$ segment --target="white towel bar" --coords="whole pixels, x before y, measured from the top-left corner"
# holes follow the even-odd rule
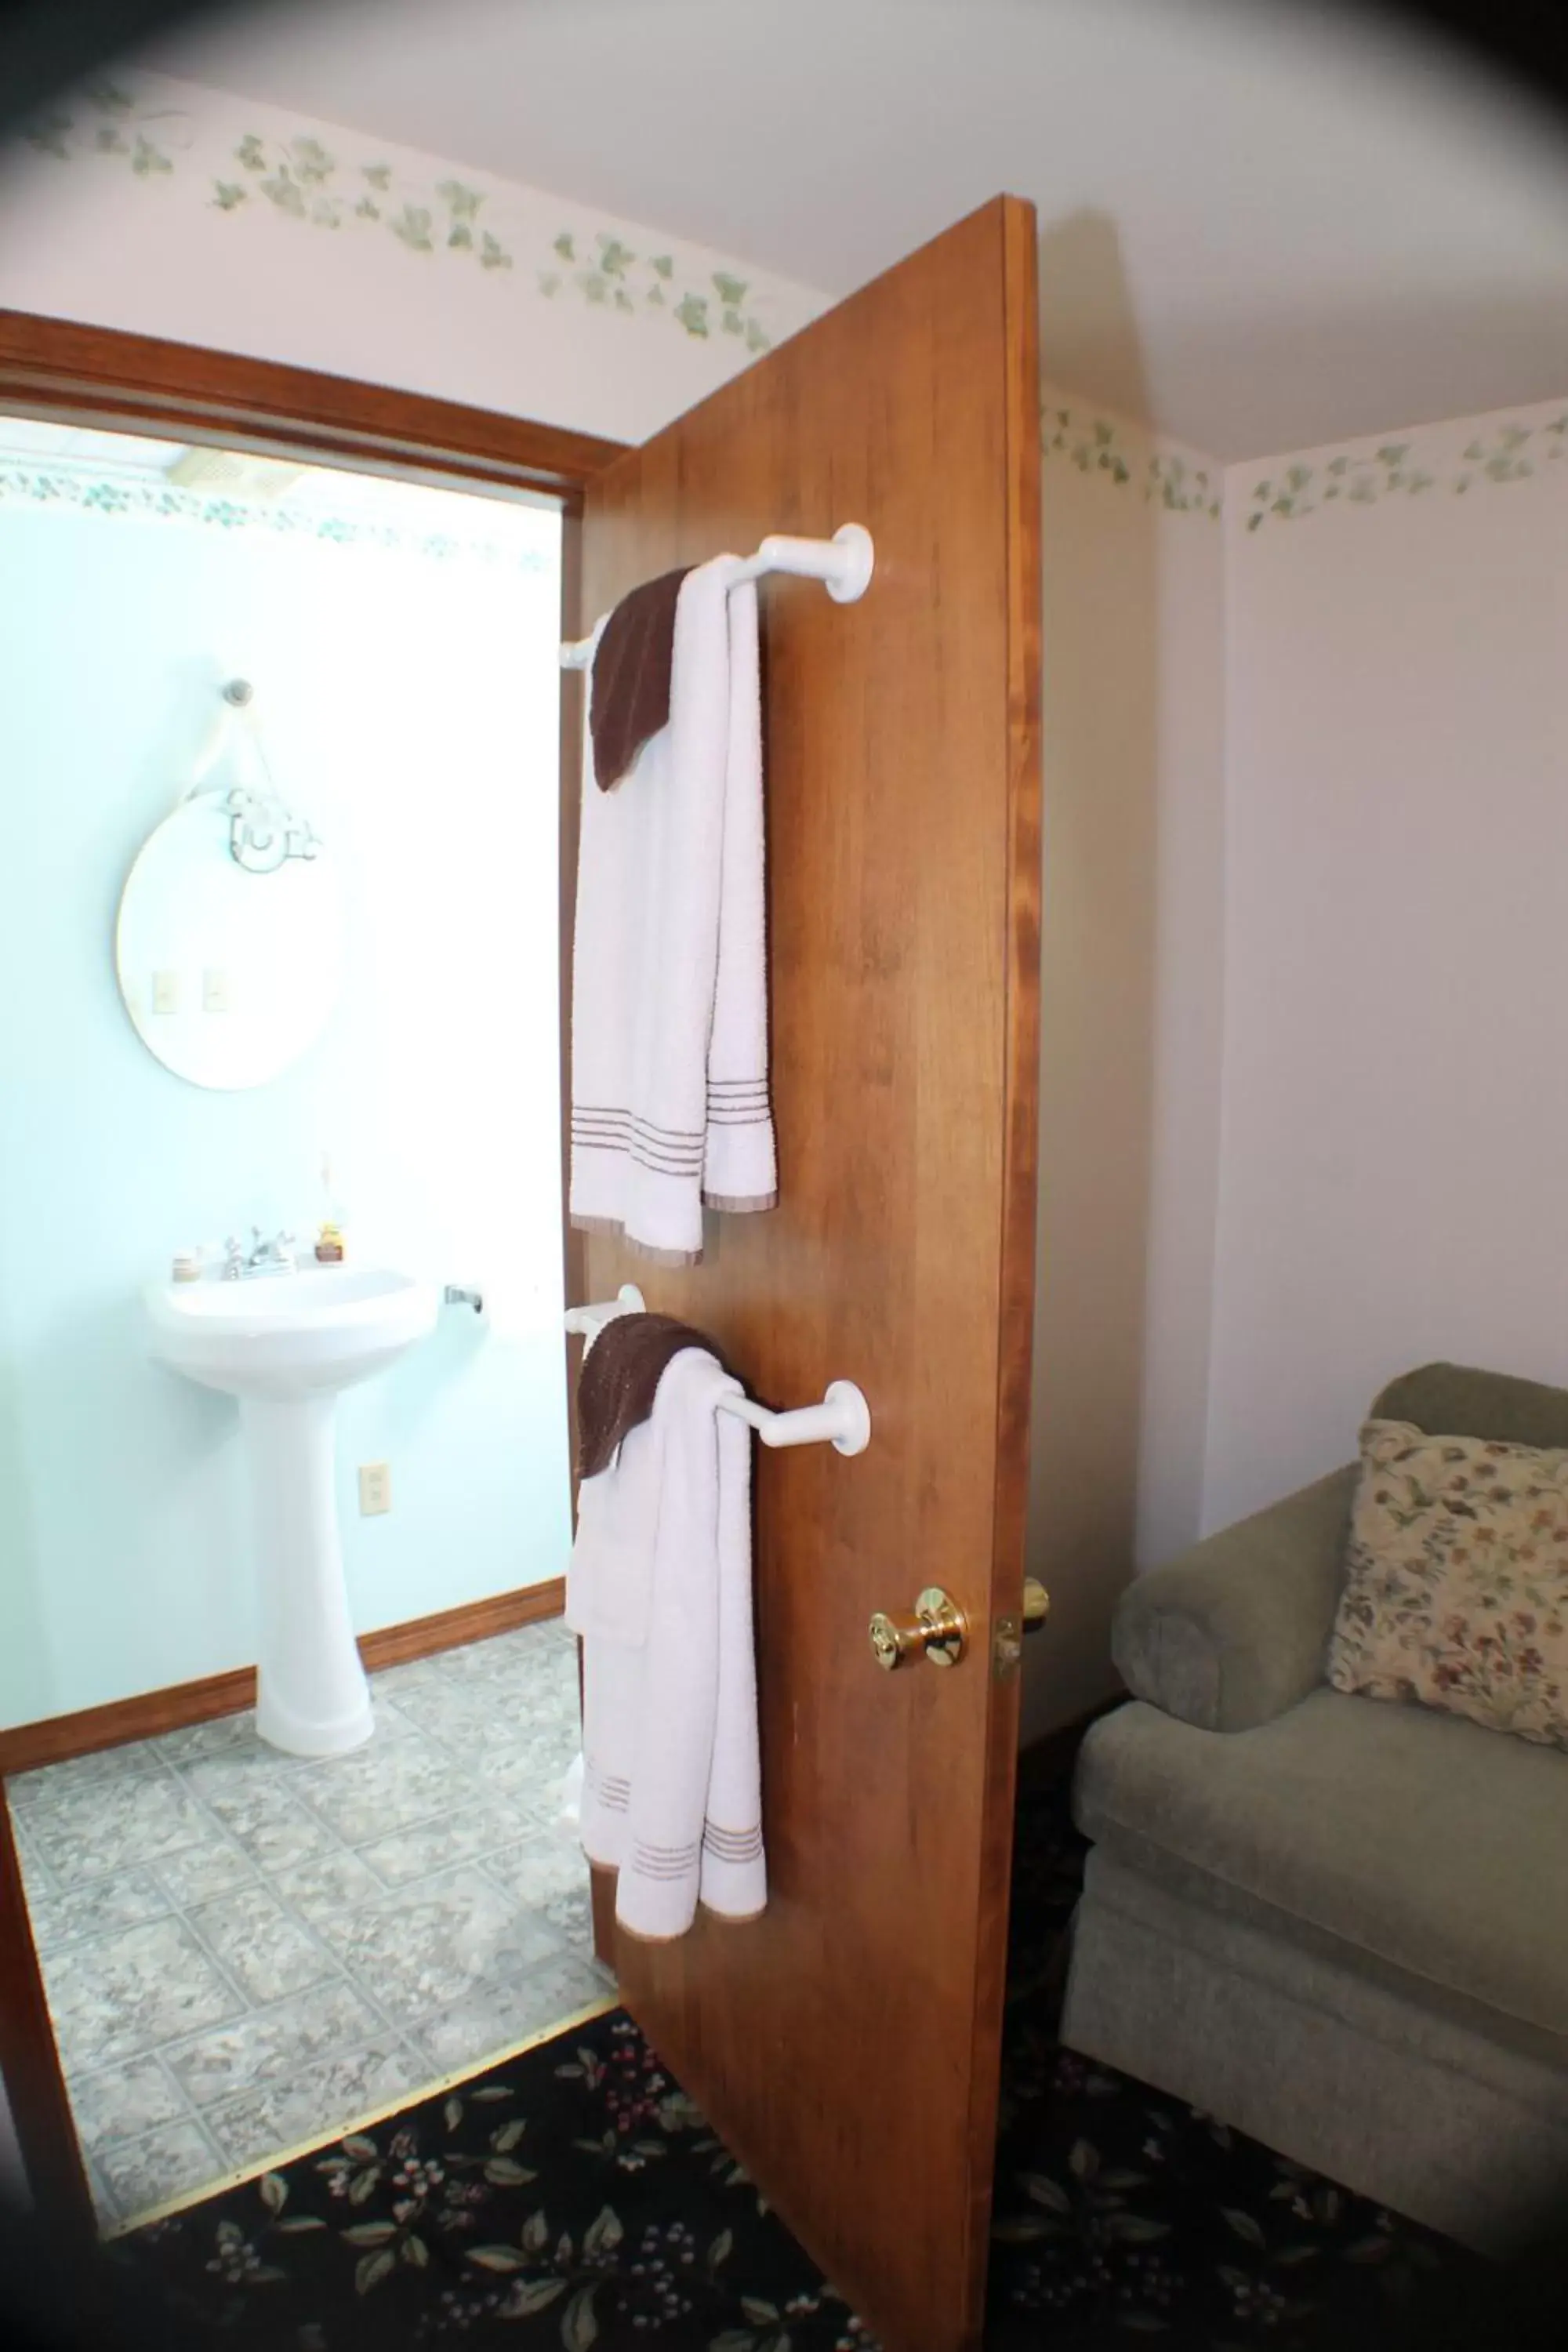
[[[870,1409],[861,1390],[850,1381],[831,1381],[820,1403],[786,1412],[773,1412],[743,1396],[721,1399],[721,1408],[745,1421],[767,1446],[776,1448],[826,1442],[846,1456],[857,1455],[868,1446],[871,1429]],[[647,1312],[643,1296],[637,1285],[622,1285],[616,1301],[568,1308],[564,1318],[566,1331],[584,1336],[589,1348],[605,1326],[624,1314]]]
[[[858,602],[868,586],[874,565],[874,545],[869,532],[860,524],[847,523],[827,541],[773,535],[764,539],[753,557],[737,562],[731,585],[776,572],[822,581],[836,602]],[[589,668],[608,614],[602,617],[587,639],[562,644],[559,659],[562,668]]]

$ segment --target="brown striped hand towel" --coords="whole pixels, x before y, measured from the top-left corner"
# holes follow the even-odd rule
[[[737,1213],[771,1208],[778,1194],[768,1074],[761,709],[755,584],[735,581],[736,558],[725,555],[688,572],[676,594],[668,723],[646,741],[615,792],[595,789],[591,748],[584,767],[574,947],[571,1216],[578,1227],[618,1232],[644,1253],[668,1263],[690,1263],[701,1255],[703,1206]],[[590,737],[601,685],[596,664],[590,688]]]
[[[584,1769],[580,1819],[583,1846],[594,1865],[616,1872],[616,1918],[640,1937],[668,1940],[690,1927],[698,1903],[731,1920],[754,1917],[766,1904],[752,1601],[750,1482],[752,1432],[721,1402],[743,1391],[696,1334],[665,1362],[649,1416],[627,1429],[614,1461],[580,1486],[578,1528],[567,1579],[567,1622],[584,1642]],[[612,1322],[589,1351],[591,1363],[617,1328]]]

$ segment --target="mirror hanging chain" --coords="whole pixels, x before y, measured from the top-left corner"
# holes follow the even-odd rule
[[[184,798],[194,799],[238,724],[243,724],[253,758],[264,779],[265,790],[259,793],[239,781],[231,785],[225,805],[230,816],[228,851],[233,862],[247,874],[263,875],[276,872],[289,858],[314,859],[321,845],[308,819],[289,809],[278,789],[262,743],[255,709],[255,690],[248,679],[230,679],[221,690],[224,707]]]

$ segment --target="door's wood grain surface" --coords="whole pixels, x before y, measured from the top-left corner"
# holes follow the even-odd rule
[[[874,533],[877,572],[862,603],[840,607],[814,583],[773,579],[763,588],[773,1080],[782,1204],[770,1215],[709,1218],[703,1263],[687,1271],[651,1266],[612,1238],[586,1237],[584,1295],[599,1299],[636,1278],[651,1304],[710,1328],[770,1404],[807,1402],[835,1376],[859,1381],[874,1413],[871,1448],[854,1461],[820,1448],[756,1455],[757,1616],[770,1906],[755,1925],[700,1921],[678,1945],[616,1944],[624,1995],[651,2038],[835,2282],[893,2352],[958,2352],[980,2328],[995,2112],[1017,1685],[990,1674],[990,1624],[1020,1606],[1033,1281],[1038,897],[1037,518],[1033,214],[999,199],[825,317],[588,487],[584,530],[584,612],[597,614],[644,577],[784,531],[823,534],[853,519]],[[877,1670],[867,1640],[868,1619],[941,1582],[970,1613],[974,1645],[959,1669]]]

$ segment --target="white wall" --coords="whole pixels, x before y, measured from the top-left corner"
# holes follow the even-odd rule
[[[1216,1527],[1353,1454],[1358,1423],[1379,1384],[1403,1369],[1437,1356],[1568,1381],[1568,1103],[1561,1046],[1568,961],[1568,417],[1562,403],[1230,469],[1226,488],[1228,663],[1224,1120],[1204,1517]]]
[[[105,104],[84,96],[61,104],[7,160],[0,190],[0,305],[312,367],[632,441],[647,436],[826,306],[825,298],[655,230],[344,130],[139,70],[120,75]]]
[[[257,1225],[312,1237],[324,1208],[320,1161],[329,1153],[353,1255],[489,1291],[498,1320],[447,1312],[431,1339],[383,1377],[345,1392],[340,1411],[339,1507],[355,1627],[393,1624],[561,1574],[570,1539],[562,1342],[557,903],[559,521],[552,510],[358,478],[292,531],[279,509],[186,499],[178,516],[153,513],[167,486],[70,468],[73,435],[58,461],[0,466],[0,766],[6,814],[0,906],[0,1724],[30,1721],[240,1666],[256,1655],[247,1491],[235,1404],[151,1363],[138,1294],[183,1249]],[[208,1093],[170,1074],[140,1040],[118,999],[112,948],[117,898],[136,850],[185,788],[226,677],[252,679],[271,771],[322,835],[342,874],[348,932],[344,993],[318,1045],[270,1085]],[[392,1464],[392,1512],[358,1516],[354,1465]]]
[[[1110,1693],[1109,1625],[1117,1597],[1135,1568],[1164,1558],[1197,1535],[1201,1505],[1220,1075],[1223,580],[1218,471],[1210,461],[1047,390],[1043,412],[1044,872],[1039,1254],[1028,1556],[1053,1597],[1049,1629],[1029,1645],[1023,1721],[1026,1739],[1070,1721]]]

